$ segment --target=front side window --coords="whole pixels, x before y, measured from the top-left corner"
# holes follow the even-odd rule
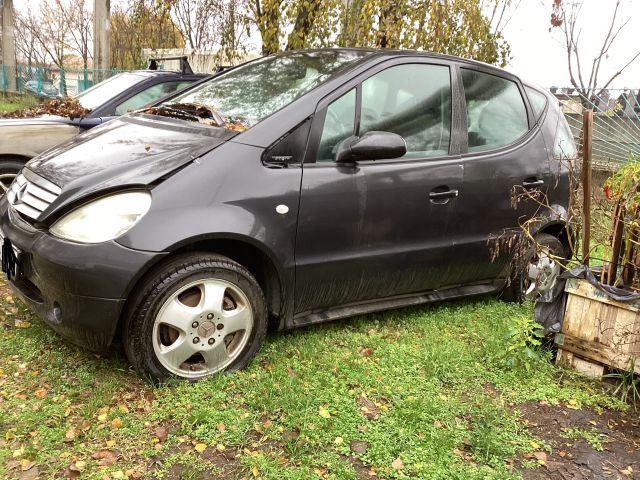
[[[395,133],[403,137],[407,145],[407,153],[401,158],[421,158],[448,155],[451,132],[452,99],[449,67],[437,65],[415,64],[408,64],[391,67],[374,75],[363,82],[361,86],[362,97],[359,126],[355,124],[356,114],[356,90],[354,89],[333,102],[327,108],[317,159],[319,161],[329,161],[334,159],[336,149],[339,142],[356,133],[361,136],[370,131],[383,131]]]
[[[132,72],[124,72],[111,77],[80,93],[76,98],[84,108],[91,110],[95,109],[135,85],[147,79],[148,76]]]
[[[496,76],[462,68],[462,76],[468,115],[468,142],[469,152],[477,152],[495,149],[511,144],[524,135],[528,130],[528,121],[526,107],[518,86],[515,82]]]
[[[115,115],[122,115],[126,113],[146,106],[168,95],[184,88],[193,82],[188,81],[178,81],[174,82],[167,82],[154,85],[134,95],[119,105],[115,110]]]

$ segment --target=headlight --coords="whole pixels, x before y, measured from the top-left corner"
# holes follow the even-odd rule
[[[76,242],[94,244],[114,239],[122,235],[134,226],[149,210],[151,202],[151,195],[146,192],[128,192],[111,195],[91,202],[72,211],[60,219],[50,228],[50,232],[58,237]]]

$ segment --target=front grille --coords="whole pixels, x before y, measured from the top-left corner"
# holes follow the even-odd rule
[[[14,209],[30,219],[38,220],[42,214],[49,206],[61,194],[61,188],[49,181],[25,168],[15,179],[12,183],[7,193],[7,199]]]

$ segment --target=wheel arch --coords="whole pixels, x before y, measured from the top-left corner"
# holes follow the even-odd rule
[[[127,290],[126,296],[127,300],[120,316],[116,330],[118,336],[121,333],[125,318],[131,311],[134,294],[142,284],[168,261],[180,254],[191,252],[202,252],[223,255],[240,264],[252,274],[264,292],[270,319],[270,327],[278,329],[283,326],[283,313],[284,309],[282,287],[282,275],[275,262],[269,254],[248,239],[232,237],[222,237],[218,238],[194,239],[187,240],[169,249],[166,255],[160,256],[136,276]]]
[[[25,164],[30,160],[33,158],[25,155],[13,154],[0,154],[0,161],[17,161],[21,162]]]

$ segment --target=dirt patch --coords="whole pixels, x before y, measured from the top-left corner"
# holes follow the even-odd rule
[[[571,409],[564,406],[554,406],[531,402],[516,406],[521,413],[521,420],[526,422],[531,433],[544,441],[551,447],[552,451],[545,454],[544,465],[536,469],[526,469],[522,473],[525,480],[553,479],[558,480],[640,479],[640,417],[637,412],[631,411],[627,413],[606,411],[600,414],[590,410]],[[589,432],[583,436],[575,432]],[[540,460],[534,456],[532,460]],[[588,436],[589,441],[583,437]]]

